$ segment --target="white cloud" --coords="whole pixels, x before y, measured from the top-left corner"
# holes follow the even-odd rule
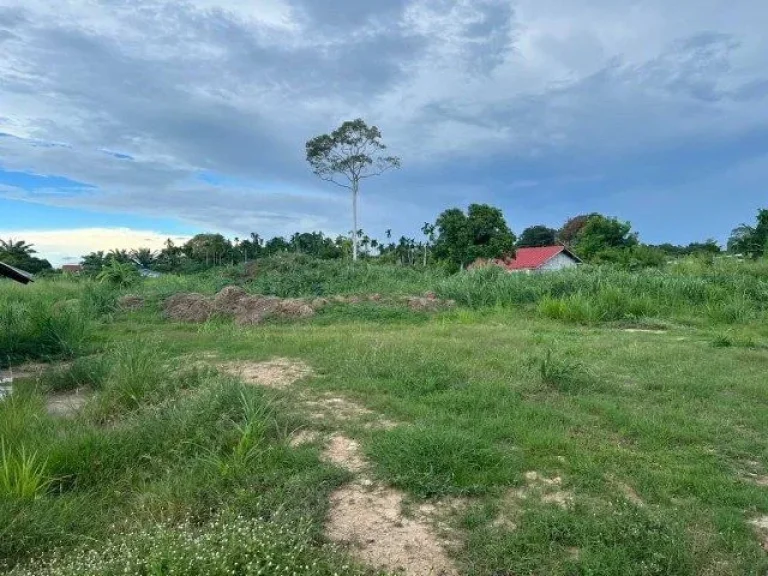
[[[187,241],[189,236],[172,235],[150,230],[138,230],[127,228],[81,228],[65,230],[44,230],[24,229],[18,230],[0,229],[0,237],[21,239],[34,245],[38,257],[46,258],[56,267],[66,263],[77,263],[83,255],[96,251],[108,251],[114,249],[133,249],[145,247],[157,251],[162,249],[168,237],[177,245]]]
[[[646,0],[278,0],[98,2],[71,0],[51,11],[48,0],[5,0],[0,8],[0,84],[0,131],[19,138],[0,138],[0,168],[61,176],[92,186],[77,193],[0,189],[0,195],[51,204],[176,217],[197,226],[244,232],[286,233],[289,226],[308,224],[327,229],[346,229],[347,210],[311,176],[303,157],[304,140],[358,114],[379,125],[392,151],[404,157],[404,173],[370,183],[374,191],[434,211],[445,206],[440,187],[457,185],[456,170],[485,163],[485,172],[495,172],[495,188],[507,190],[518,180],[532,177],[520,172],[534,164],[536,181],[549,171],[557,178],[593,176],[564,172],[563,160],[613,167],[637,156],[634,168],[642,168],[643,155],[663,148],[677,150],[737,140],[768,129],[768,42],[761,24],[768,19],[768,4],[754,0]],[[405,218],[403,209],[373,214],[390,228]],[[221,174],[238,182],[236,186],[199,181],[199,173]],[[131,161],[103,153],[103,149],[130,155]],[[426,179],[432,193],[421,195]]]

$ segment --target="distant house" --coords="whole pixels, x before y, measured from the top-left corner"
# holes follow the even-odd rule
[[[26,272],[18,269],[6,263],[0,262],[0,278],[5,277],[23,284],[27,284],[34,281],[33,276]]]
[[[514,258],[496,259],[489,263],[503,267],[512,272],[554,271],[577,266],[583,262],[565,246],[547,246],[545,247],[518,248]],[[488,262],[478,262],[473,266],[488,264]]]
[[[83,270],[83,266],[80,264],[65,264],[61,266],[61,271],[66,274],[80,274]]]

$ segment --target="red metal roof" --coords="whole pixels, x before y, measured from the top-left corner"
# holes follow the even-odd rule
[[[548,261],[564,250],[565,246],[548,246],[546,247],[520,248],[516,250],[516,254],[514,259],[506,259],[504,264],[508,269],[513,270],[538,269]]]
[[[577,257],[564,246],[549,246],[545,247],[517,248],[515,258],[506,258],[494,261],[495,264],[503,266],[509,270],[535,270],[541,267],[554,257],[563,252],[578,262],[582,261]]]

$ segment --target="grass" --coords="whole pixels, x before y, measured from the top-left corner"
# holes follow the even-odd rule
[[[627,271],[613,268],[599,267],[568,270],[555,274],[508,274],[494,267],[477,270],[445,279],[437,285],[437,292],[444,297],[454,299],[467,306],[478,308],[490,306],[534,306],[541,316],[573,323],[588,324],[648,318],[664,318],[694,324],[742,324],[765,318],[768,307],[768,271],[763,263],[735,263],[726,261],[707,267],[680,264],[663,270]]]
[[[0,403],[0,431],[8,454],[35,456],[31,470],[42,470],[35,496],[0,495],[0,562],[17,575],[111,574],[128,565],[134,573],[248,574],[243,565],[265,568],[264,560],[309,574],[365,574],[364,569],[325,542],[322,531],[330,493],[350,475],[320,460],[316,445],[293,448],[287,444],[291,431],[312,425],[299,399],[330,394],[356,402],[397,426],[383,429],[341,417],[318,425],[328,432],[338,429],[359,441],[378,479],[405,492],[410,502],[461,499],[465,504],[448,519],[456,544],[454,558],[462,574],[728,575],[764,573],[768,568],[761,535],[749,521],[768,515],[768,491],[754,479],[768,477],[768,389],[764,385],[768,356],[764,305],[765,271],[758,264],[713,266],[684,265],[661,272],[628,273],[599,269],[544,276],[495,276],[495,272],[384,281],[375,270],[367,287],[357,278],[323,280],[324,291],[402,293],[431,289],[461,302],[458,308],[434,314],[411,314],[396,306],[336,306],[308,321],[241,327],[219,321],[200,325],[167,323],[151,305],[174,288],[211,293],[227,282],[226,277],[162,278],[131,287],[149,300],[150,308],[127,314],[89,303],[89,331],[81,350],[98,351],[35,381],[21,382],[13,397]],[[314,376],[285,390],[260,390],[197,363],[206,353],[224,360],[301,359],[313,368]],[[78,416],[66,419],[46,414],[45,394],[88,389],[96,395]],[[312,272],[281,280],[265,269],[265,279],[231,277],[253,292],[269,288],[287,295],[308,294]],[[557,490],[568,495],[566,506],[539,496],[526,479],[533,470],[542,478],[558,478]],[[84,300],[91,284],[65,285],[61,298]],[[13,291],[0,302],[28,302],[37,297]],[[626,332],[626,327],[664,327],[656,332]],[[34,289],[49,295],[54,289],[42,282]]]

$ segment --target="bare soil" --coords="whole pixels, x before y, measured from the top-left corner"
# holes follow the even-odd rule
[[[76,391],[51,395],[46,398],[46,409],[49,415],[64,417],[71,417],[78,413],[92,396],[92,394],[81,390]]]
[[[331,540],[349,547],[351,553],[363,562],[373,567],[395,572],[401,571],[410,576],[450,576],[458,574],[429,522],[422,518],[410,518],[403,515],[403,493],[376,483],[361,473],[368,466],[359,452],[359,446],[356,441],[338,434],[333,436],[324,454],[325,458],[359,475],[357,480],[338,489],[331,496],[331,505],[326,525],[326,533]]]
[[[286,388],[299,380],[312,374],[312,369],[302,361],[283,358],[278,358],[263,362],[254,362],[240,361],[220,364],[219,368],[242,379],[245,383],[279,389]]]

